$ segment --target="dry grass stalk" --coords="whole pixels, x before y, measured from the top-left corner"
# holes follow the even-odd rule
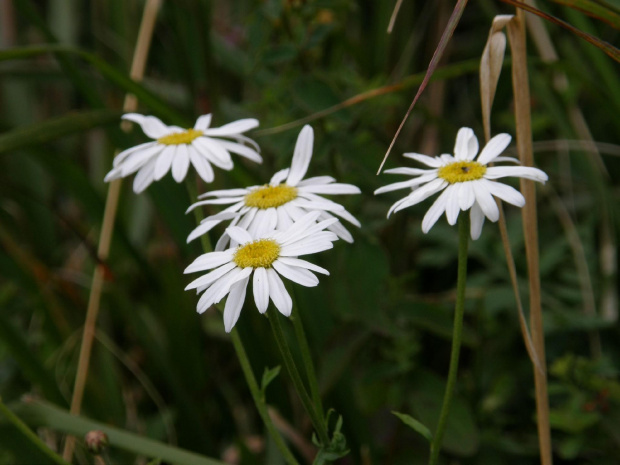
[[[90,363],[90,358],[95,332],[97,318],[99,311],[105,268],[101,265],[97,265],[93,275],[81,345],[76,375],[70,409],[70,413],[79,416]],[[155,23],[161,2],[161,0],[148,0],[145,6],[139,32],[130,74],[133,80],[142,80]],[[116,215],[121,185],[121,179],[111,182],[107,195],[98,249],[98,257],[103,263],[108,258]],[[75,445],[75,437],[68,435],[62,456],[66,461],[71,462]],[[128,95],[125,100],[123,108],[125,112],[131,112],[137,110],[137,101],[134,96]]]

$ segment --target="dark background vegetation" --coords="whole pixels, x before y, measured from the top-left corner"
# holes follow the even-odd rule
[[[355,1],[173,1],[162,3],[143,84],[152,100],[141,100],[140,113],[159,115],[166,123],[190,125],[201,114],[213,112],[215,126],[243,117],[258,117],[262,130],[301,119],[373,88],[398,83],[398,89],[311,121],[317,139],[309,175],[330,175],[361,187],[363,195],[339,199],[363,223],[352,246],[343,242],[314,260],[332,272],[314,289],[294,289],[314,353],[326,405],[342,415],[350,453],[342,464],[423,464],[427,459],[428,443],[389,412],[406,412],[431,427],[436,423],[448,365],[456,273],[457,232],[442,218],[427,236],[419,228],[429,201],[386,219],[387,208],[403,194],[371,195],[376,188],[401,177],[374,174],[419,83],[410,78],[426,69],[454,2],[405,0],[391,36],[385,32],[395,2]],[[68,408],[107,186],[102,181],[115,151],[147,140],[138,128],[125,135],[118,126],[128,73],[144,2],[118,0],[29,2],[3,1],[0,76],[0,138],[17,133],[14,145],[0,153],[0,396],[15,406],[26,393]],[[530,40],[529,63],[536,164],[550,175],[549,184],[538,189],[540,250],[554,453],[557,464],[614,464],[620,457],[617,300],[618,178],[620,171],[620,68],[608,56],[565,30],[545,22],[559,57],[555,63],[544,62]],[[196,295],[182,290],[190,279],[181,272],[201,251],[199,243],[185,244],[195,219],[184,212],[193,199],[168,176],[137,197],[124,182],[83,411],[85,416],[213,457],[234,457],[244,464],[281,463],[257,415],[218,311],[195,314]],[[534,464],[538,462],[532,367],[523,344],[498,228],[486,222],[481,239],[471,245],[462,366],[445,442],[445,464]],[[480,0],[470,2],[441,63],[453,73],[429,85],[397,141],[386,167],[406,165],[402,152],[450,153],[458,127],[469,126],[482,138],[477,67],[494,14],[514,12],[500,1]],[[299,126],[271,134],[253,133],[266,161],[260,167],[237,158],[233,173],[217,172],[215,182],[200,191],[264,183],[277,170],[289,165]],[[267,323],[248,298],[238,325],[256,374],[281,363]],[[311,428],[284,372],[269,387],[266,400],[309,443]],[[0,463],[41,463],[45,461],[10,424],[0,421]],[[541,0],[539,7],[610,43],[618,44],[618,30],[574,10]],[[509,65],[505,66],[494,105],[493,132],[515,133]],[[528,289],[519,210],[508,206],[507,221],[523,292]],[[60,117],[68,117],[42,141],[18,131]],[[59,43],[68,53],[6,56],[7,51]],[[575,114],[580,110],[599,150],[583,148]],[[59,447],[63,435],[46,428],[37,430],[51,447]],[[135,463],[134,454],[111,448],[113,463]],[[70,51],[84,50],[100,61],[91,61]],[[96,109],[101,121],[90,124]]]

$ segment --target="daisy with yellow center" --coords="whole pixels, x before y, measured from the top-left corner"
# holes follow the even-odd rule
[[[230,123],[219,128],[210,128],[211,118],[210,114],[199,117],[193,128],[185,129],[175,126],[166,126],[156,117],[131,113],[123,115],[123,119],[135,122],[140,125],[145,134],[155,140],[126,150],[117,155],[113,163],[113,169],[105,176],[105,181],[121,178],[137,172],[133,185],[134,192],[139,193],[146,189],[153,181],[159,180],[171,170],[174,179],[179,183],[184,179],[191,163],[205,183],[213,182],[214,177],[212,164],[225,170],[232,170],[233,164],[230,151],[258,163],[263,162],[256,143],[242,134],[243,133],[258,126],[257,119],[245,119]],[[221,139],[223,137],[233,140]]]
[[[376,190],[375,194],[406,188],[411,188],[412,192],[394,204],[388,211],[388,215],[418,203],[438,192],[443,191],[426,213],[422,223],[422,232],[427,233],[445,211],[449,225],[455,225],[459,212],[471,209],[470,216],[471,220],[470,233],[473,240],[480,236],[485,217],[494,222],[499,219],[499,211],[493,196],[519,207],[526,203],[522,194],[511,186],[495,181],[495,179],[506,177],[519,177],[544,183],[549,177],[542,171],[534,167],[511,166],[486,166],[491,162],[495,163],[505,161],[519,163],[517,159],[499,156],[511,142],[511,136],[507,134],[500,134],[492,138],[478,155],[479,143],[471,128],[461,128],[458,133],[453,156],[448,154],[434,157],[413,153],[405,153],[405,157],[413,159],[431,168],[425,169],[403,167],[389,170],[385,173],[412,175],[413,179],[388,185]]]
[[[324,198],[320,195],[358,194],[361,190],[353,185],[336,183],[334,177],[322,176],[304,179],[312,156],[314,135],[311,127],[307,124],[301,131],[297,140],[290,169],[285,169],[276,173],[266,185],[235,189],[212,191],[200,196],[202,200],[192,205],[188,211],[202,205],[221,204],[232,204],[220,213],[206,217],[201,223],[188,237],[188,242],[206,233],[222,221],[231,220],[231,226],[239,226],[253,234],[258,234],[271,229],[286,229],[310,210],[320,212],[317,221],[338,217],[359,227],[360,223],[339,204]],[[352,236],[339,221],[332,223],[329,229],[346,242],[353,242]],[[214,250],[222,250],[229,244],[230,236],[223,234]]]
[[[259,235],[253,234],[237,226],[227,227],[226,234],[239,246],[204,254],[186,268],[185,273],[212,270],[188,285],[185,289],[197,289],[198,293],[203,293],[197,304],[197,312],[202,313],[228,295],[224,311],[225,332],[230,332],[238,320],[245,298],[247,288],[251,275],[255,304],[260,313],[266,313],[270,298],[279,312],[286,316],[290,316],[292,308],[292,300],[286,289],[280,276],[307,287],[316,286],[319,281],[312,271],[329,275],[327,270],[296,257],[331,249],[337,235],[326,230],[338,220],[333,218],[317,222],[321,212],[309,212],[284,231],[266,231]]]

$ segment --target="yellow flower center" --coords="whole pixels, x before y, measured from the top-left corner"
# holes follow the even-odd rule
[[[245,205],[249,207],[253,207],[261,209],[266,209],[283,205],[297,198],[297,188],[283,184],[278,184],[280,185],[272,186],[266,185],[254,190],[245,196]]]
[[[233,261],[238,267],[243,268],[249,267],[256,268],[262,267],[265,268],[270,268],[273,262],[279,257],[280,249],[280,245],[272,239],[261,239],[245,244],[237,249],[233,257]]]
[[[190,144],[194,140],[199,137],[203,135],[203,131],[198,130],[190,128],[183,132],[179,133],[174,133],[157,139],[158,143],[166,145],[173,145]]]
[[[476,180],[482,178],[486,172],[486,166],[474,161],[457,161],[459,162],[454,162],[442,167],[438,171],[438,176],[451,184]]]

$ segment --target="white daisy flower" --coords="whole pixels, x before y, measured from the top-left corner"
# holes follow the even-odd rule
[[[204,292],[197,304],[197,312],[202,313],[228,295],[224,311],[225,332],[230,332],[238,320],[245,298],[248,283],[252,274],[254,300],[260,313],[266,313],[270,298],[278,310],[285,316],[290,316],[292,308],[292,300],[285,287],[280,275],[294,282],[307,287],[316,286],[319,281],[312,271],[328,275],[328,270],[296,257],[331,249],[337,237],[334,233],[324,230],[338,220],[334,218],[316,222],[321,212],[309,212],[285,230],[281,231],[272,230],[261,234],[251,234],[243,228],[236,226],[227,227],[226,231],[232,240],[241,245],[222,251],[217,251],[203,254],[185,269],[185,273],[213,270],[189,284],[186,289],[197,289],[199,293]]]
[[[433,169],[422,169],[405,167],[387,170],[385,173],[413,175],[413,179],[388,185],[376,190],[374,194],[378,194],[403,188],[411,188],[412,192],[394,204],[388,211],[388,215],[418,203],[438,192],[444,190],[427,212],[422,223],[422,232],[427,233],[445,211],[449,225],[455,225],[460,210],[471,210],[471,237],[475,240],[480,236],[485,217],[495,223],[499,217],[499,211],[493,196],[519,207],[523,207],[525,200],[522,194],[510,186],[493,180],[504,177],[519,177],[544,183],[549,177],[538,168],[517,166],[486,166],[492,162],[509,161],[519,163],[517,159],[509,157],[499,157],[512,140],[509,134],[500,134],[492,138],[482,150],[474,162],[479,148],[478,140],[471,129],[464,127],[459,130],[454,149],[454,156],[446,154],[436,157],[407,152],[404,156],[419,161]]]
[[[187,211],[202,205],[217,204],[233,204],[220,213],[204,218],[201,223],[188,237],[188,242],[206,233],[222,221],[231,220],[231,226],[238,226],[249,231],[252,236],[271,229],[285,229],[309,211],[321,211],[317,221],[333,218],[337,216],[358,227],[360,222],[340,205],[319,195],[358,194],[361,190],[354,185],[337,183],[335,179],[329,176],[321,176],[304,179],[312,156],[314,134],[311,127],[307,125],[302,128],[297,140],[290,169],[285,169],[275,173],[268,184],[260,186],[214,191],[201,195],[199,199],[207,198],[194,204]],[[340,238],[348,242],[353,242],[353,238],[340,222],[333,222],[329,228]],[[223,250],[229,242],[229,237],[225,232],[216,245],[215,250]]]
[[[134,192],[139,193],[146,189],[153,181],[159,180],[171,170],[174,179],[179,183],[184,179],[191,163],[204,181],[210,183],[215,178],[211,164],[228,171],[233,168],[233,162],[229,151],[259,163],[263,162],[257,144],[242,133],[259,126],[257,119],[242,119],[217,128],[209,128],[212,118],[211,114],[200,116],[192,129],[186,129],[176,126],[167,126],[155,117],[131,113],[125,114],[122,118],[139,124],[145,134],[155,140],[127,149],[116,156],[113,162],[113,168],[105,177],[105,182],[128,176],[137,172],[133,185]],[[219,139],[222,137],[229,138],[234,140]],[[244,144],[249,143],[252,148]]]

